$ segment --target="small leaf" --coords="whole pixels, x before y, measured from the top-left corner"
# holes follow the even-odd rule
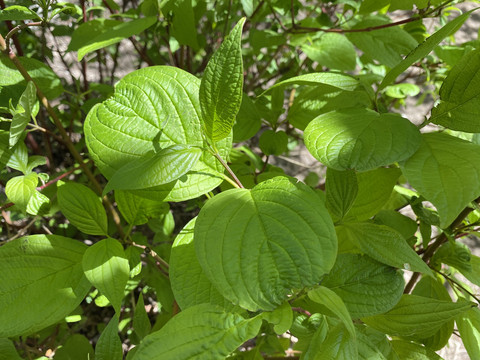
[[[469,310],[475,304],[467,302],[460,302],[454,303],[450,301],[445,301],[433,299],[412,295],[403,295],[399,303],[387,313],[370,317],[366,317],[362,319],[367,325],[377,330],[393,336],[419,336],[423,338],[433,335],[445,323],[454,318],[458,315]]]
[[[22,20],[28,20],[41,19],[35,12],[26,7],[17,5],[12,5],[14,6],[9,6],[2,10],[0,10],[0,21],[9,21],[13,20],[17,21]]]
[[[308,297],[313,301],[324,306],[342,321],[348,331],[354,340],[356,339],[356,335],[354,326],[350,314],[347,309],[341,298],[333,291],[324,286],[320,286],[308,292]]]
[[[111,178],[104,190],[104,193],[114,190],[131,190],[148,188],[169,183],[178,179],[192,169],[196,164],[202,153],[202,149],[181,145],[172,145],[154,154],[148,154],[121,167]]]
[[[473,308],[468,311],[458,315],[455,319],[462,341],[471,359],[476,359],[480,358],[480,310],[477,308]]]
[[[26,211],[27,206],[32,196],[34,195],[38,181],[38,176],[35,172],[25,176],[19,176],[11,178],[7,183],[5,187],[5,193],[10,201],[16,204],[22,211]]]
[[[134,35],[138,35],[157,22],[157,16],[153,16],[122,23],[113,27],[108,29],[108,31],[104,31],[98,35],[90,38],[87,44],[78,49],[78,61],[80,62],[86,54],[103,48],[107,46],[115,44]]]
[[[406,119],[396,114],[379,114],[371,110],[354,108],[330,112],[319,116],[310,122],[304,132],[305,144],[310,153],[318,160],[327,166],[339,171],[353,169],[360,171],[365,171],[406,159],[414,153],[420,144],[420,133],[416,127]]]
[[[238,314],[226,312],[217,306],[209,304],[200,304],[187,309],[181,312],[174,317],[160,330],[149,335],[142,341],[132,360],[189,360],[193,359],[204,360],[223,360],[243,343],[256,335],[260,329],[261,323],[261,318],[245,319]]]
[[[110,302],[113,306],[117,314],[120,314],[121,303],[124,296],[124,290],[129,278],[129,263],[125,256],[123,248],[119,241],[111,238],[107,238],[89,247],[86,251],[83,257],[82,264],[83,269],[87,278]]]
[[[419,94],[420,90],[420,89],[417,85],[408,83],[403,83],[401,84],[397,84],[389,86],[386,89],[385,94],[393,98],[403,99],[407,97],[408,96],[415,96]]]
[[[311,44],[305,44],[301,46],[301,50],[308,56],[308,58],[330,69],[336,69],[345,71],[354,70],[356,63],[356,52],[353,45],[344,35],[335,33],[323,33],[319,38],[314,40]]]
[[[440,219],[440,227],[443,229],[450,225],[462,210],[472,201],[480,195],[480,185],[477,181],[480,177],[480,146],[443,133],[430,133],[422,135],[423,140],[420,147],[416,153],[400,165],[403,173],[414,188],[437,208]]]
[[[108,225],[106,212],[99,197],[89,188],[84,185],[77,183],[70,182],[61,184],[58,188],[58,202],[61,210],[67,219],[76,227],[81,231],[87,234],[94,235],[108,235]]]
[[[36,88],[33,82],[29,81],[25,90],[20,97],[17,107],[17,112],[13,115],[12,120],[10,127],[10,135],[9,144],[11,148],[17,143],[24,131],[31,118],[36,101]],[[24,110],[19,112],[19,107]]]
[[[195,248],[198,259],[206,275],[222,295],[234,303],[254,312],[259,309],[272,310],[285,301],[292,289],[298,289],[318,283],[323,275],[329,271],[335,262],[337,243],[332,221],[326,209],[313,190],[305,185],[283,177],[276,177],[258,184],[252,190],[242,189],[232,189],[221,193],[209,200],[201,210],[195,226]]]
[[[396,78],[406,70],[413,64],[421,59],[425,58],[442,40],[455,33],[469,17],[472,12],[477,9],[469,11],[446,23],[446,25],[429,37],[411,52],[399,63],[389,71],[378,88],[378,91],[382,90],[388,85],[394,82]]]
[[[199,93],[204,129],[206,136],[214,142],[224,139],[229,135],[234,124],[236,116],[240,108],[242,96],[243,78],[243,66],[241,44],[242,29],[246,19],[242,18],[237,24],[210,60],[205,70],[200,86]]]
[[[316,350],[313,356],[308,359],[321,360],[327,359],[338,360],[350,359],[348,360],[357,360],[358,358],[357,341],[345,327],[343,323],[339,323],[331,328],[330,327],[324,341],[313,349]]]
[[[122,215],[129,224],[136,225],[141,225],[147,223],[149,219],[161,217],[169,211],[169,207],[168,203],[161,201],[155,201],[155,200],[137,196],[131,192],[127,191],[117,190],[115,192],[115,198],[118,208]]]
[[[29,214],[34,215],[38,215],[43,213],[47,211],[49,207],[50,201],[50,199],[46,196],[39,192],[40,191],[35,190],[29,200],[26,208],[26,212]]]
[[[95,360],[122,360],[123,356],[122,344],[120,338],[118,334],[118,330],[119,320],[118,315],[114,315],[110,320],[108,324],[105,328],[101,333],[96,345],[95,350]]]
[[[70,336],[60,348],[56,350],[55,355],[55,360],[81,360],[93,358],[94,354],[93,348],[86,336],[79,334],[74,334]]]
[[[24,142],[20,142],[13,148],[9,159],[7,163],[8,167],[15,169],[21,172],[25,175],[29,175],[28,166],[29,157],[28,156],[28,150]]]
[[[334,217],[334,219],[340,220],[347,214],[354,202],[358,192],[357,177],[354,170],[338,171],[327,167],[326,190],[326,206],[329,211]]]
[[[410,270],[424,273],[431,276],[433,275],[430,269],[408,244],[401,234],[386,226],[382,225],[378,225],[366,222],[360,223],[347,223],[342,226],[348,229],[351,238],[363,253],[382,263],[402,269],[408,268]]]
[[[453,130],[476,133],[480,132],[480,122],[477,117],[480,112],[480,51],[477,50],[466,53],[452,69],[444,81],[440,90],[440,103],[435,106],[432,110],[432,114],[430,118],[431,122],[441,125]]]
[[[4,338],[0,338],[0,360],[22,360],[22,359],[18,354],[12,341],[8,339]]]
[[[0,280],[0,322],[0,337],[13,337],[35,332],[61,321],[78,306],[85,296],[90,288],[90,284],[84,276],[81,266],[81,260],[87,246],[78,241],[55,235],[31,235],[8,242],[0,247],[0,272],[3,276]]]
[[[293,319],[293,314],[292,309],[289,303],[285,302],[272,312],[262,312],[262,318],[270,323],[274,325],[274,330],[276,334],[281,335],[285,333],[289,330],[292,325]]]
[[[135,308],[133,320],[133,328],[140,340],[149,334],[151,330],[151,324],[146,311],[142,294],[140,294]]]
[[[383,313],[393,308],[402,296],[405,283],[401,274],[396,269],[382,264],[368,257],[355,254],[340,254],[333,268],[327,276],[322,280],[322,285],[334,291],[343,301],[353,319],[357,319],[366,316],[370,316]]]
[[[262,151],[265,155],[280,155],[284,153],[287,149],[288,141],[288,136],[284,131],[280,131],[276,132],[273,130],[265,130],[261,135],[259,139],[259,146]]]

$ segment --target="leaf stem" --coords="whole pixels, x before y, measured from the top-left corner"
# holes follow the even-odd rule
[[[473,298],[480,304],[480,299],[477,297],[467,289],[461,284],[453,278],[452,278],[445,274],[435,269],[433,269],[434,271],[442,276],[449,282],[452,284],[453,284],[459,288],[464,291]]]
[[[234,173],[229,166],[223,159],[220,154],[216,151],[212,153],[227,171],[234,180],[236,184],[237,184],[239,188],[244,188],[243,184],[241,182]]]

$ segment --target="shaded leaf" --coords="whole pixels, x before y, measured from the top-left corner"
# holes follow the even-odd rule
[[[120,338],[118,334],[118,330],[119,320],[118,315],[114,315],[110,320],[108,324],[105,328],[101,333],[99,338],[96,344],[95,351],[95,360],[123,360],[123,355],[122,344]]]
[[[358,192],[357,177],[354,170],[338,171],[327,167],[326,190],[326,206],[330,213],[333,215],[334,219],[342,219],[347,214],[354,202]]]
[[[30,120],[33,113],[33,109],[36,102],[36,89],[34,83],[30,81],[27,83],[27,87],[20,97],[17,107],[17,112],[13,115],[12,120],[10,127],[10,135],[9,144],[11,148],[17,143],[24,131],[26,127]]]

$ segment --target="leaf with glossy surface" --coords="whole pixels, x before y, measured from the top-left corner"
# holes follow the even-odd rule
[[[456,303],[413,295],[403,295],[401,299],[397,305],[387,313],[370,317],[366,317],[362,319],[367,325],[377,330],[393,336],[415,336],[423,338],[433,335],[445,323],[462,313],[467,311],[475,305],[469,302],[458,302]]]
[[[82,264],[83,270],[87,278],[100,292],[103,295],[108,299],[113,306],[117,314],[120,314],[121,303],[124,296],[124,290],[129,278],[129,263],[125,256],[123,248],[119,241],[111,238],[107,238],[89,247],[86,251],[83,257]]]
[[[25,90],[20,97],[17,107],[17,112],[13,115],[12,120],[10,127],[10,135],[9,144],[11,148],[17,143],[24,131],[26,127],[30,120],[33,113],[36,100],[36,89],[34,83],[31,81],[29,81]]]
[[[189,360],[193,359],[200,360],[219,360],[224,359],[244,342],[257,335],[261,325],[261,318],[245,319],[238,314],[227,312],[217,306],[209,304],[201,304],[184,310],[171,319],[162,329],[147,336],[138,348],[132,360]]]
[[[333,265],[336,257],[337,243],[332,221],[327,211],[313,190],[302,184],[284,177],[277,177],[261,183],[251,190],[241,189],[232,189],[221,193],[208,201],[201,210],[195,226],[195,247],[198,259],[206,275],[222,294],[233,303],[252,311],[260,309],[273,310],[284,301],[292,289],[298,289],[318,283],[323,275],[329,271]]]
[[[202,149],[181,145],[172,145],[153,154],[149,153],[125,165],[114,173],[104,190],[104,193],[114,190],[130,190],[143,189],[166,184],[176,180],[191,170],[196,164],[202,153]]]
[[[425,58],[442,40],[456,32],[468,18],[474,10],[471,10],[446,23],[446,25],[429,37],[422,43],[418,46],[404,59],[389,71],[381,83],[378,90],[382,90],[388,85],[394,82],[396,78],[406,70],[414,63],[421,59]]]
[[[16,204],[22,211],[26,211],[27,206],[31,198],[35,193],[38,182],[38,176],[35,172],[25,176],[19,176],[11,178],[7,183],[5,187],[5,193],[10,201]]]
[[[13,337],[32,333],[59,322],[79,305],[87,293],[91,286],[84,276],[81,266],[81,260],[86,246],[79,241],[55,235],[31,235],[11,241],[0,247],[0,271],[2,275],[0,282],[0,324],[0,337]]]
[[[326,206],[327,208],[334,218],[334,220],[341,219],[347,214],[354,202],[358,192],[357,176],[354,170],[338,171],[327,167],[326,180]]]
[[[478,181],[480,177],[480,146],[443,133],[430,133],[422,135],[423,140],[419,149],[413,156],[400,165],[403,173],[414,188],[437,208],[440,219],[440,228],[446,228],[471,201],[480,196],[480,185]]]
[[[412,248],[408,244],[401,234],[393,229],[383,225],[379,225],[365,222],[359,223],[347,223],[342,226],[348,229],[352,241],[358,246],[361,251],[376,260],[380,262],[397,268],[410,270],[423,273],[428,275],[432,275],[431,270]]]
[[[61,211],[70,222],[81,231],[87,234],[94,235],[108,235],[108,226],[107,215],[100,199],[91,189],[79,183],[68,182],[58,186],[58,201]]]
[[[435,106],[432,110],[430,121],[453,130],[476,133],[480,132],[480,121],[477,116],[480,112],[480,50],[475,50],[464,55],[460,60],[452,69],[444,81],[440,90],[440,103]]]
[[[86,142],[91,156],[100,170],[108,179],[125,164],[139,159],[147,153],[176,144],[184,144],[205,149],[206,145],[201,133],[200,110],[198,97],[199,79],[178,68],[163,66],[157,66],[138,70],[126,75],[116,86],[114,96],[92,108],[87,117],[85,127]],[[211,190],[223,182],[223,167],[210,153],[204,152],[192,170],[186,174],[182,181],[177,181],[145,190],[134,190],[137,195],[148,198],[169,201],[182,201],[197,197]],[[231,145],[230,137],[215,144],[223,159],[227,158]]]
[[[309,123],[304,134],[305,144],[310,153],[318,160],[327,166],[340,171],[351,169],[355,169],[359,171],[365,171],[406,159],[416,151],[420,144],[420,133],[416,127],[406,119],[396,114],[379,114],[373,111],[365,109],[345,109],[320,115]]]
[[[241,44],[242,29],[246,19],[242,18],[237,24],[222,44],[209,61],[204,73],[200,86],[199,93],[204,129],[206,136],[214,142],[224,139],[229,135],[233,126],[242,101],[243,75],[243,66]]]
[[[196,256],[194,242],[194,229],[196,218],[194,218],[182,229],[175,239],[172,248],[170,258],[170,267],[169,272],[172,289],[179,307],[183,310],[192,306],[204,303],[209,303],[218,305],[227,309],[233,307],[217,290],[206,276]]]
[[[322,285],[334,291],[343,301],[353,319],[380,314],[389,310],[397,304],[403,293],[404,284],[403,276],[395,269],[389,266],[384,265],[368,257],[355,254],[340,254],[333,268],[327,276],[322,280]]]
[[[122,344],[120,338],[118,334],[118,330],[119,320],[118,315],[114,315],[110,320],[107,326],[102,331],[98,340],[96,344],[95,351],[95,360],[123,360],[123,355]]]
[[[169,207],[168,203],[164,202],[137,196],[129,191],[115,190],[115,198],[119,211],[128,223],[134,225],[141,225],[147,223],[150,218],[158,218],[165,215],[169,211]]]

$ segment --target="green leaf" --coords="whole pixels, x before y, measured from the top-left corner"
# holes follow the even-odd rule
[[[122,22],[118,20],[106,19],[102,18],[98,18],[85,22],[81,24],[75,29],[71,35],[71,39],[66,52],[77,51],[81,48],[87,45],[97,36],[111,30],[114,27],[122,24]]]
[[[197,78],[178,68],[163,66],[158,66],[138,70],[126,75],[116,86],[114,96],[102,103],[93,107],[86,118],[85,129],[86,142],[91,156],[102,173],[109,178],[125,164],[139,159],[147,153],[176,144],[185,144],[194,147],[206,148],[207,144],[202,137],[198,96],[199,82]],[[223,182],[223,167],[209,152],[204,152],[195,166],[182,180],[159,186],[146,190],[135,190],[135,194],[151,199],[170,201],[182,201],[197,197],[212,190]],[[216,144],[221,156],[226,159],[231,147],[231,138],[227,138]]]
[[[18,354],[12,341],[8,339],[4,338],[0,338],[0,360],[22,360],[22,359]]]
[[[416,40],[404,30],[398,27],[389,27],[366,32],[353,32],[347,34],[347,38],[357,47],[370,57],[389,67],[393,67],[402,61],[402,55],[408,54],[413,49],[417,46]],[[389,21],[380,17],[372,17],[356,24],[352,29],[363,29],[388,24]]]
[[[333,268],[327,276],[322,280],[322,285],[334,291],[343,301],[353,319],[380,314],[390,310],[400,299],[403,293],[404,283],[403,277],[400,272],[393,268],[382,264],[368,257],[355,254],[340,254]]]
[[[0,337],[13,337],[32,333],[59,322],[79,305],[91,287],[84,275],[80,263],[86,246],[80,242],[60,236],[52,235],[31,235],[11,241],[0,247],[0,272],[2,276],[0,283],[0,324]]]
[[[108,235],[108,226],[107,215],[100,199],[92,190],[84,185],[77,183],[69,182],[58,185],[58,203],[62,212],[69,221],[82,232],[92,235]]]
[[[382,345],[375,342],[378,340],[378,337],[368,336],[371,335],[367,331],[372,329],[367,328],[356,325],[356,329],[357,333],[357,338],[358,356],[359,360],[387,360],[387,359],[383,352],[380,350],[378,345]],[[385,342],[389,342],[388,341],[385,336],[383,338]]]
[[[157,16],[153,16],[134,20],[127,22],[122,22],[122,23],[107,29],[95,36],[89,39],[87,43],[78,49],[78,61],[81,61],[85,55],[89,53],[117,43],[134,35],[138,35],[157,22]]]
[[[449,21],[439,30],[429,37],[412,51],[404,59],[388,72],[378,88],[378,91],[382,90],[388,85],[394,82],[396,78],[406,70],[414,63],[426,57],[442,40],[456,32],[468,18],[475,9],[463,14],[451,21]]]
[[[242,98],[243,76],[243,67],[241,43],[242,30],[246,19],[242,18],[237,24],[222,44],[209,61],[204,73],[200,86],[199,93],[204,129],[206,136],[214,142],[224,139],[229,135],[234,124],[236,116],[240,108]]]
[[[26,7],[17,5],[12,5],[14,6],[9,6],[2,10],[0,10],[0,21],[9,21],[13,20],[17,21],[22,20],[28,20],[41,19],[35,12]]]
[[[107,238],[89,247],[86,251],[83,257],[82,264],[83,270],[87,278],[100,292],[103,295],[108,299],[113,306],[117,314],[120,314],[121,305],[124,295],[124,290],[129,278],[129,263],[125,256],[123,248],[119,241],[111,238]]]
[[[7,163],[7,166],[17,170],[21,172],[25,175],[28,175],[28,150],[24,142],[20,142],[13,148],[9,159]]]
[[[56,350],[55,355],[55,360],[81,360],[93,358],[94,354],[93,348],[86,336],[79,334],[74,334],[68,338],[63,345],[63,346]]]
[[[165,214],[169,211],[169,207],[168,203],[145,198],[134,195],[133,193],[128,191],[116,190],[115,193],[115,198],[119,211],[128,223],[134,225],[141,225],[147,223],[150,218],[157,218]]]
[[[335,292],[328,288],[324,286],[320,286],[308,292],[308,297],[313,301],[324,306],[342,321],[348,331],[354,340],[356,339],[356,335],[354,326],[349,312],[342,299]]]
[[[34,106],[36,102],[36,89],[34,83],[30,81],[27,85],[26,89],[22,94],[18,102],[17,108],[17,112],[13,115],[12,120],[10,127],[10,135],[9,144],[11,148],[17,143],[24,131],[31,118]]]
[[[26,57],[17,57],[18,60],[29,74],[35,83],[45,96],[50,100],[55,98],[62,94],[64,90],[61,84],[59,77],[53,72],[51,68],[38,60]],[[22,75],[8,57],[1,53],[0,58],[0,106],[8,107],[9,99],[18,99],[28,85]]]
[[[347,223],[342,226],[347,228],[351,239],[359,248],[364,253],[376,260],[387,265],[399,268],[423,273],[428,275],[432,275],[431,270],[408,244],[401,234],[391,228],[383,225],[379,225],[365,222],[359,223]]]
[[[338,171],[327,167],[326,180],[326,207],[333,216],[335,220],[340,220],[347,214],[354,202],[358,192],[357,177],[354,170]]]
[[[392,340],[391,343],[393,347],[395,353],[399,359],[404,360],[442,360],[442,358],[432,350],[415,343],[409,342],[402,340]]]
[[[276,132],[273,130],[266,130],[260,135],[259,142],[259,146],[262,151],[265,155],[280,155],[284,153],[287,149],[288,141],[288,136],[284,131],[280,131]]]
[[[304,134],[305,144],[310,153],[318,160],[327,166],[339,171],[353,169],[364,171],[406,159],[412,155],[420,145],[420,133],[416,127],[406,119],[396,114],[379,114],[371,110],[354,108],[336,111],[320,115],[309,123]]]
[[[148,188],[169,183],[178,179],[191,170],[196,164],[202,153],[202,149],[183,145],[173,145],[160,150],[156,154],[149,153],[141,157],[126,164],[114,173],[104,190],[104,194],[114,189],[117,190],[131,190]]]
[[[173,1],[169,1],[161,11],[171,11],[173,15],[170,31],[170,34],[177,40],[179,44],[189,46],[198,52],[199,46],[197,39],[197,23],[192,5],[192,0],[177,0]]]
[[[292,105],[288,110],[287,119],[289,123],[300,130],[304,130],[311,120],[322,114],[335,110],[343,109],[353,107],[359,108],[364,107],[368,107],[372,104],[370,98],[366,92],[362,90],[350,91],[341,90],[333,88],[324,88],[320,86],[307,86],[309,87],[296,92],[296,96]]]
[[[455,319],[462,341],[471,359],[475,359],[480,358],[480,310],[477,308],[473,308],[457,316]]]
[[[105,328],[101,333],[96,345],[95,350],[95,360],[123,360],[123,355],[122,344],[118,332],[119,320],[118,315],[114,315],[110,320],[108,324]]]
[[[397,168],[379,168],[376,169],[356,174],[358,187],[358,193],[352,206],[346,217],[358,221],[366,220],[377,214],[383,207],[390,197],[397,181],[401,174],[401,171]]]
[[[146,311],[145,308],[143,296],[144,295],[140,294],[135,308],[133,320],[133,328],[137,336],[142,339],[150,333],[151,329],[151,324]]]
[[[40,215],[44,213],[48,210],[50,203],[50,199],[46,196],[39,192],[40,191],[35,190],[29,200],[26,208],[26,212],[29,214],[34,215]]]
[[[368,326],[385,333],[394,336],[419,336],[423,338],[433,335],[445,323],[462,313],[469,310],[475,304],[467,302],[460,302],[454,303],[450,301],[445,301],[412,295],[403,295],[398,304],[392,309],[385,314],[368,317],[362,319]]]
[[[222,295],[234,303],[253,311],[260,309],[272,310],[285,301],[292,289],[298,289],[318,283],[323,275],[331,269],[335,261],[337,245],[336,237],[331,219],[315,192],[306,186],[284,177],[277,177],[261,183],[251,190],[243,189],[232,189],[221,193],[208,201],[201,210],[195,226],[195,248],[198,259],[206,275]]]
[[[346,71],[355,69],[356,63],[356,52],[354,47],[350,41],[343,35],[334,33],[323,33],[319,38],[314,40],[311,45],[309,44],[305,44],[301,46],[301,50],[313,61],[315,61],[324,66],[330,69],[334,69]]]
[[[294,85],[311,85],[320,88],[328,89],[330,91],[341,90],[352,91],[356,89],[359,84],[359,80],[352,76],[338,73],[328,72],[320,72],[316,73],[312,73],[301,75],[284,80],[275,84],[260,95],[263,95],[275,89],[282,88]]]
[[[453,130],[476,133],[480,132],[480,122],[477,117],[480,112],[480,51],[477,50],[466,53],[452,69],[444,81],[440,90],[440,103],[435,106],[432,110],[432,114],[430,118],[431,122],[441,125]]]
[[[407,240],[413,237],[418,229],[418,225],[415,220],[396,211],[392,210],[382,210],[375,216],[374,223],[381,225],[385,225],[395,230],[401,234],[403,238]]]
[[[196,218],[194,218],[182,229],[175,239],[171,249],[169,273],[172,289],[179,307],[183,310],[192,306],[204,303],[209,303],[221,306],[227,309],[232,307],[228,301],[221,295],[206,276],[196,256],[194,242],[194,229]]]
[[[357,344],[356,340],[345,327],[341,322],[329,329],[325,339],[322,343],[315,347],[316,351],[313,357],[308,359],[319,360],[327,359],[336,360],[343,360],[345,359],[354,360],[358,359]]]
[[[408,83],[400,83],[402,84],[397,84],[389,86],[385,89],[385,94],[393,98],[403,99],[407,97],[408,96],[415,96],[419,94],[420,90],[420,89],[417,85]]]
[[[26,208],[32,196],[34,195],[38,181],[38,176],[35,172],[25,176],[19,176],[11,178],[7,183],[5,189],[5,193],[10,201],[16,204],[22,211],[26,211]]]
[[[233,141],[236,143],[244,141],[249,139],[257,134],[261,127],[261,117],[257,109],[255,104],[247,95],[243,94],[242,99],[241,105],[236,117],[236,121],[233,130]]]
[[[223,360],[243,343],[257,334],[261,325],[261,318],[245,319],[238,314],[226,312],[217,306],[209,304],[201,304],[189,308],[181,312],[171,319],[162,329],[147,336],[142,342],[132,360],[189,360],[193,359],[202,360]]]
[[[416,153],[402,164],[401,168],[409,183],[422,195],[435,206],[440,217],[440,227],[445,228],[450,225],[457,216],[469,203],[480,195],[480,185],[477,181],[480,177],[480,146],[443,133],[429,133],[422,135],[423,140],[420,147]]]
[[[292,325],[293,319],[293,313],[292,309],[290,305],[287,300],[287,302],[285,302],[272,312],[262,312],[262,318],[270,323],[274,325],[274,330],[276,334],[281,335],[285,333],[289,330]]]

